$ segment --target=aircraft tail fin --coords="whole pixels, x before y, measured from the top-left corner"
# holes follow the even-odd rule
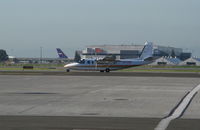
[[[65,54],[60,48],[56,48],[59,58],[68,58]]]
[[[151,42],[146,42],[144,47],[141,53],[140,58],[140,59],[147,60],[151,60],[149,59],[153,58],[153,43]]]

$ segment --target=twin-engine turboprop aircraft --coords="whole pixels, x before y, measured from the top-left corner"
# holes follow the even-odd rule
[[[146,42],[141,54],[139,58],[129,59],[124,59],[116,60],[113,58],[106,57],[102,59],[82,59],[78,62],[68,64],[63,67],[65,67],[67,72],[68,72],[71,70],[83,70],[92,71],[109,72],[113,70],[117,70],[132,67],[139,66],[151,63],[153,60],[153,43],[149,42]]]

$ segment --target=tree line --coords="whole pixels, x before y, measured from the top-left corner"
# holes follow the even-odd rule
[[[8,60],[9,58],[5,50],[1,49],[0,50],[0,62],[3,62]]]

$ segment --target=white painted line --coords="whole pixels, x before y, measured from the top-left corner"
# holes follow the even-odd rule
[[[200,90],[200,84],[194,88],[193,89],[193,90],[189,92],[189,93],[183,100],[170,116],[161,120],[157,126],[154,130],[165,130],[168,126],[171,120],[173,120],[181,116],[182,112],[183,113],[187,106],[188,105],[195,94],[196,93]]]

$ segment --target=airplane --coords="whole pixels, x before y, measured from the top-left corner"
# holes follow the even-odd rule
[[[60,48],[56,48],[59,58],[60,58],[64,59],[62,58],[68,59],[67,55],[65,55],[65,54]]]
[[[146,42],[144,47],[139,58],[129,59],[123,59],[117,60],[114,58],[109,56],[102,59],[97,59],[93,58],[89,59],[82,59],[78,62],[67,64],[63,67],[65,67],[67,72],[70,72],[70,70],[85,70],[92,71],[109,72],[113,70],[117,70],[127,68],[144,65],[148,64],[153,62],[153,43],[151,42]]]

